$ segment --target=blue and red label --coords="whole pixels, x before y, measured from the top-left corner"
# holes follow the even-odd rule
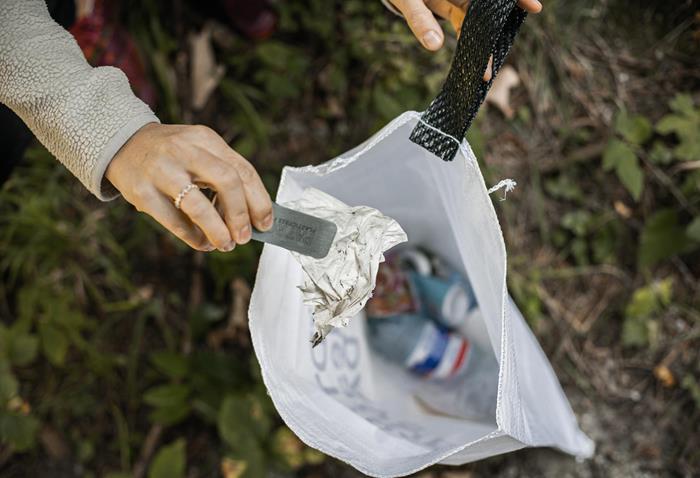
[[[429,378],[446,379],[457,375],[466,365],[470,348],[469,340],[427,321],[415,348],[407,360],[406,365],[411,371]]]

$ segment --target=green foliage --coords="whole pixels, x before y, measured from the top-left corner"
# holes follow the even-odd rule
[[[6,364],[20,367],[28,365],[33,362],[36,357],[38,349],[38,341],[36,337],[24,330],[21,323],[17,323],[9,329],[0,324],[0,343],[3,347],[0,347],[0,360],[8,362]]]
[[[669,104],[672,113],[666,115],[659,120],[655,126],[644,116],[631,114],[623,109],[614,117],[615,135],[608,143],[603,154],[603,168],[607,171],[614,170],[617,176],[635,201],[639,201],[644,186],[645,174],[640,162],[640,155],[647,157],[650,162],[661,165],[671,164],[674,159],[685,161],[700,159],[700,109],[696,108],[690,95],[686,94],[678,94]],[[645,146],[652,137],[654,131],[663,135],[674,135],[678,142],[672,149],[660,141],[656,139],[647,153]]]
[[[189,370],[189,364],[186,358],[179,354],[167,350],[151,353],[150,358],[151,362],[156,369],[170,378],[175,379],[180,379],[184,377]]]
[[[6,404],[8,401],[17,395],[19,386],[18,382],[14,375],[6,367],[0,371],[0,403]]]
[[[68,351],[69,343],[65,334],[57,327],[51,323],[41,322],[38,327],[42,346],[42,350],[44,354],[51,363],[58,366],[63,365]]]
[[[665,209],[656,212],[648,218],[640,235],[639,254],[638,262],[641,267],[649,267],[662,260],[677,254],[697,249],[697,244],[693,242],[679,221],[679,213],[674,209]]]
[[[152,422],[167,425],[172,425],[181,421],[186,418],[190,411],[190,406],[188,401],[191,391],[189,386],[181,384],[171,384],[153,387],[145,392],[143,396],[143,402],[155,408],[150,415]]]
[[[603,167],[605,171],[614,170],[620,180],[635,200],[638,201],[641,195],[644,181],[644,174],[639,164],[639,161],[633,149],[629,144],[613,138],[608,144],[603,154]]]
[[[672,113],[665,116],[656,124],[656,131],[661,134],[665,135],[674,134],[678,142],[673,151],[674,156],[681,160],[688,161],[696,160],[700,159],[700,108],[695,107],[692,97],[688,94],[679,94],[669,103]]]
[[[622,343],[627,346],[646,346],[654,339],[654,332],[657,326],[654,316],[659,313],[671,303],[673,288],[673,278],[668,278],[636,290],[633,295],[625,310],[625,318],[622,335]]]
[[[565,213],[559,224],[568,234],[554,233],[555,245],[566,248],[580,266],[594,262],[619,260],[621,244],[626,243],[624,254],[635,251],[636,264],[641,270],[649,269],[674,256],[691,254],[700,249],[700,222],[695,205],[700,199],[700,191],[693,171],[687,175],[685,183],[673,184],[673,179],[659,168],[673,168],[675,163],[688,159],[687,152],[693,149],[691,137],[700,137],[696,122],[700,112],[688,94],[679,94],[668,104],[672,113],[663,116],[655,126],[645,116],[632,114],[623,108],[615,115],[613,135],[606,144],[602,154],[602,170],[614,173],[625,189],[636,202],[640,202],[645,187],[650,188],[650,196],[659,197],[661,201],[648,208],[639,219],[642,224],[638,231],[628,231],[630,225],[603,213],[592,214],[586,208],[585,197],[573,175],[563,174],[545,181],[545,189],[551,196],[578,204],[581,208]],[[679,143],[674,146],[654,132],[675,135]],[[667,192],[670,188],[676,191],[671,199],[681,199],[681,203],[669,200]],[[635,248],[630,250],[628,242],[635,239]]]
[[[186,459],[185,440],[179,439],[168,445],[161,447],[156,454],[148,470],[148,478],[185,478]]]
[[[633,115],[622,109],[618,114],[615,120],[615,130],[629,143],[637,145],[643,145],[651,136],[653,131],[651,123],[646,117],[639,115]]]
[[[611,264],[624,269],[633,277],[648,284],[637,288],[619,313],[621,317],[620,342],[627,347],[657,347],[664,324],[662,318],[669,312],[674,296],[674,284],[680,280],[668,275],[667,268],[673,264],[680,264],[697,274],[697,253],[700,248],[700,218],[697,207],[700,202],[700,178],[695,171],[681,167],[684,161],[700,159],[694,152],[700,133],[697,122],[700,112],[689,94],[679,94],[668,103],[670,112],[655,123],[643,115],[633,114],[623,107],[614,117],[613,133],[605,144],[601,157],[601,170],[605,173],[613,173],[624,188],[624,192],[611,187],[600,172],[590,171],[590,178],[602,185],[592,184],[582,175],[583,169],[565,170],[543,181],[545,194],[559,201],[559,227],[551,235],[553,245],[577,266]],[[535,308],[530,311],[531,304],[537,304],[537,290],[532,291],[533,276],[526,280],[510,278],[510,290],[528,316],[541,318],[542,312]],[[691,394],[696,392],[693,382],[686,380],[684,386]],[[664,271],[664,279],[654,280],[654,272]],[[615,208],[599,203],[601,197]],[[628,193],[634,203],[625,200]],[[613,317],[618,311],[610,310]]]
[[[263,477],[268,467],[266,449],[269,445],[269,435],[272,424],[264,409],[259,397],[252,395],[229,395],[224,400],[218,413],[217,424],[220,436],[229,447],[233,456],[244,462],[246,467],[245,476],[250,477]]]
[[[38,420],[34,417],[11,411],[2,411],[0,414],[0,439],[4,442],[8,443],[17,451],[21,452],[29,449],[34,446],[39,425]]]
[[[296,470],[305,465],[316,465],[322,463],[326,457],[323,454],[315,450],[305,447],[301,441],[286,427],[280,427],[275,433],[272,439],[273,445],[283,464],[290,470]]]

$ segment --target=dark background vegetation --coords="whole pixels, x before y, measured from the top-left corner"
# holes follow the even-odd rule
[[[421,477],[524,476],[695,476],[700,474],[700,171],[700,9],[695,1],[551,1],[541,15],[529,17],[509,59],[521,81],[511,92],[512,119],[490,104],[483,109],[469,136],[489,184],[508,176],[520,184],[505,202],[495,200],[509,251],[509,287],[555,368],[584,429],[598,444],[595,458],[582,463],[552,450],[525,450],[458,468],[436,467]],[[45,476],[123,477],[358,476],[354,470],[303,446],[280,421],[264,390],[246,328],[246,306],[261,246],[252,244],[229,253],[193,253],[122,200],[105,204],[93,198],[37,144],[0,193],[0,475],[4,477]],[[438,55],[422,51],[401,21],[385,11],[378,1],[278,1],[279,27],[271,39],[256,44],[234,33],[204,1],[123,1],[122,16],[141,48],[161,97],[158,113],[163,121],[203,123],[212,127],[255,164],[273,193],[283,165],[320,163],[354,146],[402,111],[425,108],[446,74],[454,41]],[[217,62],[225,66],[226,75],[202,111],[192,110],[188,36],[217,18],[213,40]]]

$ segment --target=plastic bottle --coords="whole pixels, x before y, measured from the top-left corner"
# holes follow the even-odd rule
[[[404,314],[383,318],[368,318],[369,338],[369,343],[378,353],[393,362],[397,363],[422,376],[437,379],[445,379],[458,375],[464,367],[470,347],[469,341],[463,337],[437,325],[428,318],[414,314]]]
[[[477,306],[476,297],[469,281],[459,273],[453,270],[446,262],[436,255],[418,248],[403,250],[399,257],[404,269],[408,272],[415,293],[420,297],[421,307],[421,313],[451,329],[461,329],[466,319]]]
[[[469,284],[457,273],[453,273],[448,279],[411,272],[409,276],[421,299],[423,313],[443,325],[450,328],[459,328],[469,315],[470,311],[477,307],[475,296]]]
[[[498,364],[492,352],[480,349],[459,334],[453,333],[435,323],[426,317],[414,314],[406,314],[383,318],[368,319],[368,338],[371,348],[388,360],[406,368],[426,379],[424,386],[420,387],[417,395],[427,408],[440,413],[462,418],[482,420],[495,418],[498,375]]]

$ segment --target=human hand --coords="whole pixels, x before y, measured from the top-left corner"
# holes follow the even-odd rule
[[[448,20],[458,35],[469,5],[469,0],[389,0],[404,16],[411,30],[422,45],[427,49],[433,51],[440,49],[444,42],[444,33],[434,15]],[[518,0],[518,6],[529,13],[539,13],[543,5],[537,0]],[[492,59],[491,55],[484,76],[484,81],[489,81],[492,76]]]
[[[137,210],[147,213],[167,229],[194,249],[208,251],[215,249],[231,251],[236,243],[245,245],[251,238],[251,225],[260,230],[268,230],[273,224],[271,199],[254,167],[244,158],[229,147],[217,133],[205,126],[169,125],[150,123],[143,127],[129,139],[112,160],[106,171],[106,177]],[[192,188],[182,197],[178,211],[173,200],[191,183],[217,191],[217,207],[198,189]]]

